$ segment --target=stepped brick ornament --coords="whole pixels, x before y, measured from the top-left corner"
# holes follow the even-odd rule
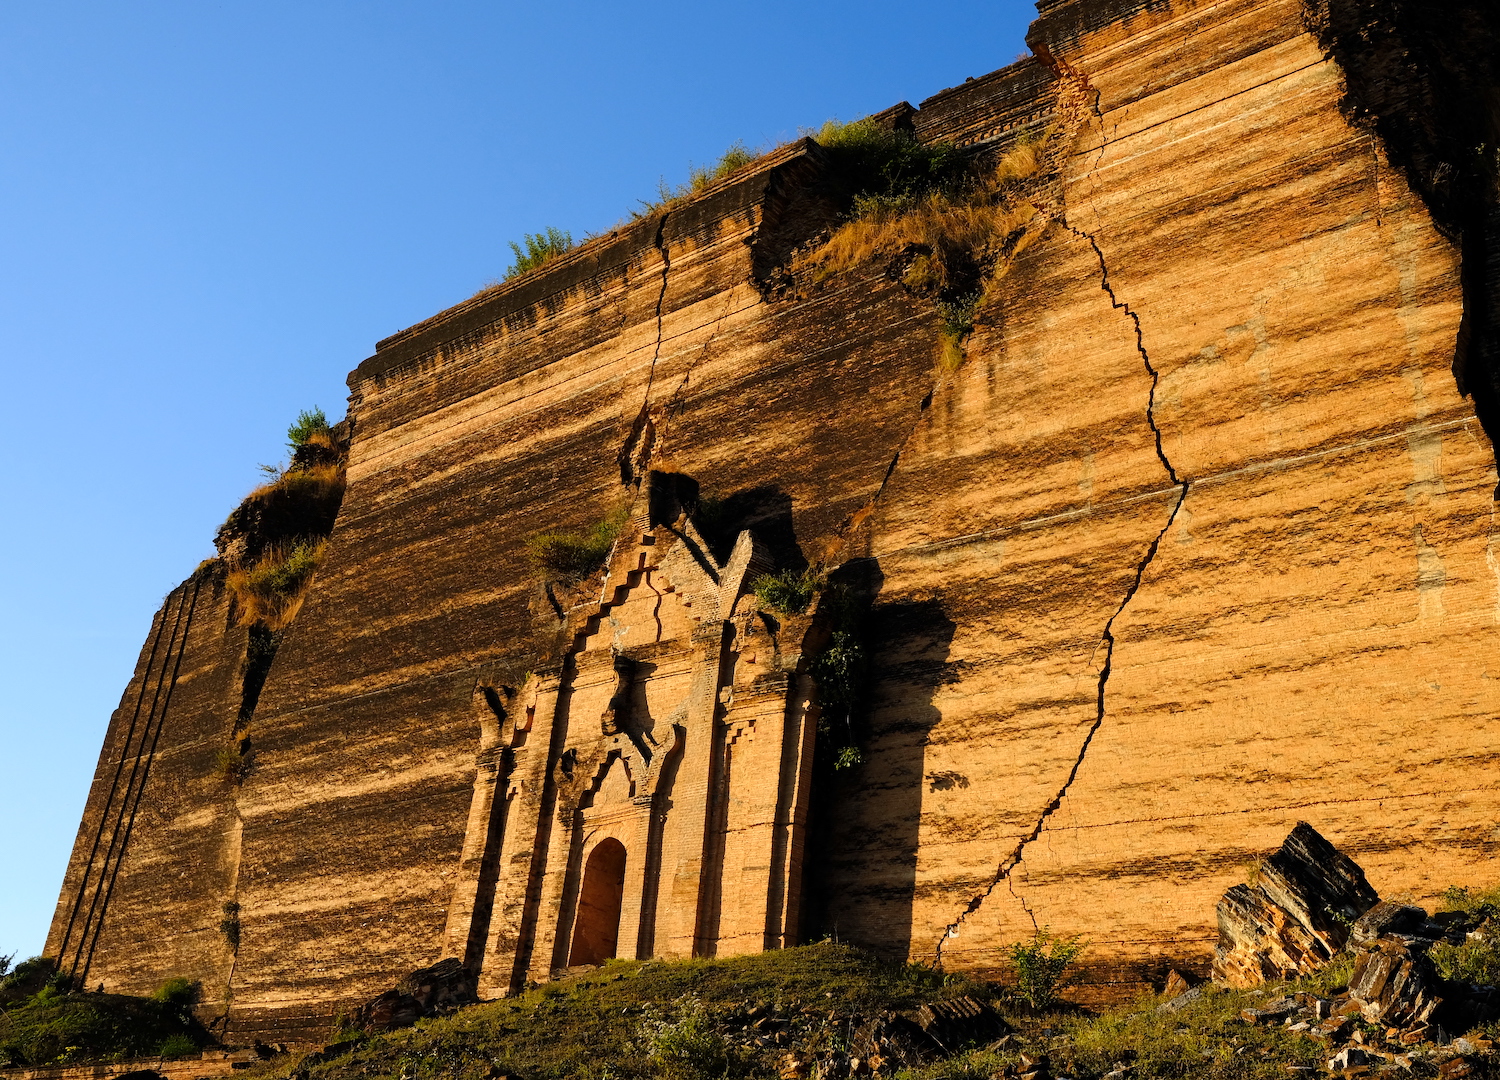
[[[491,687],[475,691],[484,737],[469,829],[446,934],[450,952],[482,975],[480,994],[503,992],[561,969],[621,957],[731,955],[796,942],[816,715],[803,652],[813,615],[774,616],[759,611],[748,584],[773,566],[752,532],[742,531],[723,566],[671,492],[672,479],[655,472],[614,548],[598,599],[567,612],[569,643],[559,663],[534,673],[505,703]]]

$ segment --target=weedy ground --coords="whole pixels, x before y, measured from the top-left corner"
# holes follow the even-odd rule
[[[196,1054],[212,1038],[190,1013],[197,991],[184,980],[169,980],[154,996],[145,998],[111,994],[71,992],[67,980],[54,976],[51,962],[39,958],[24,962],[0,982],[0,1068],[50,1065],[160,1057],[177,1058]]]
[[[1009,987],[881,960],[845,945],[826,943],[726,960],[611,962],[594,972],[544,985],[515,997],[473,1007],[396,1032],[372,1036],[345,1030],[319,1054],[266,1061],[245,1080],[353,1080],[357,1078],[492,1080],[501,1076],[522,1080],[705,1080],[722,1077],[848,1077],[853,1033],[866,1021],[891,1012],[909,1012],[928,1002],[968,995],[990,1002],[1017,1029],[1009,1037],[897,1070],[887,1064],[879,1074],[899,1080],[987,1080],[1021,1071],[1022,1055],[1050,1057],[1052,1075],[1094,1080],[1120,1070],[1131,1080],[1190,1077],[1205,1080],[1287,1080],[1289,1067],[1321,1069],[1331,1053],[1327,1045],[1278,1025],[1254,1025],[1241,1020],[1239,1012],[1295,990],[1328,995],[1339,990],[1351,971],[1347,958],[1310,978],[1249,991],[1215,990],[1169,1014],[1156,994],[1098,1014],[1067,1005],[1043,1012],[1029,1010]],[[1402,1076],[1437,1076],[1436,1063],[1420,1061]],[[1490,1076],[1483,1062],[1471,1076]]]

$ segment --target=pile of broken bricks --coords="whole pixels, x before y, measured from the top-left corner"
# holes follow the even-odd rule
[[[1347,949],[1355,958],[1346,990],[1328,997],[1302,992],[1241,1011],[1241,1019],[1252,1024],[1283,1024],[1329,1045],[1328,1070],[1350,1076],[1374,1072],[1386,1065],[1409,1070],[1418,1059],[1436,1065],[1440,1080],[1454,1080],[1471,1075],[1495,1047],[1489,1038],[1451,1038],[1449,1030],[1464,1030],[1500,1017],[1500,990],[1442,979],[1428,953],[1439,941],[1455,945],[1499,931],[1494,919],[1453,911],[1430,916],[1420,907],[1380,900],[1359,867],[1308,825],[1300,822],[1280,849],[1259,866],[1253,882],[1230,889],[1218,906],[1219,941],[1213,965],[1214,983],[1245,989],[1273,980],[1288,980],[1317,972]],[[1210,990],[1202,986],[1191,988],[1178,974],[1174,994],[1158,1011],[1175,1011]],[[1290,1073],[1312,1072],[1308,1067],[1288,1065]]]

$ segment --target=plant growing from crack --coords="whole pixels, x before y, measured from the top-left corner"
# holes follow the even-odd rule
[[[863,753],[859,746],[855,720],[865,691],[868,661],[862,630],[861,606],[855,594],[846,585],[834,584],[825,589],[819,613],[827,613],[832,627],[828,644],[811,663],[809,670],[817,684],[822,714],[819,724],[821,733],[834,744],[832,766],[837,771],[853,768],[864,762]]]
[[[241,925],[240,920],[240,904],[235,901],[227,901],[222,905],[221,912],[223,917],[218,928],[233,952],[239,949]]]

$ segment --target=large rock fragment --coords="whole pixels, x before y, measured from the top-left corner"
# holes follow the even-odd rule
[[[410,1025],[418,1019],[477,1001],[477,979],[456,959],[450,958],[424,969],[420,969],[403,978],[397,986],[372,999],[355,1012],[355,1023],[368,1030],[386,1030]]]
[[[1009,1024],[988,1004],[966,995],[952,1000],[924,1004],[917,1012],[915,1022],[925,1035],[946,1053],[953,1053],[969,1043],[993,1040],[1011,1031]]]
[[[1212,970],[1215,981],[1238,987],[1254,986],[1271,979],[1291,978],[1318,969],[1345,947],[1351,924],[1380,900],[1358,865],[1339,851],[1306,822],[1298,822],[1279,849],[1260,864],[1254,884],[1235,886],[1227,891],[1217,907],[1219,934]]]

